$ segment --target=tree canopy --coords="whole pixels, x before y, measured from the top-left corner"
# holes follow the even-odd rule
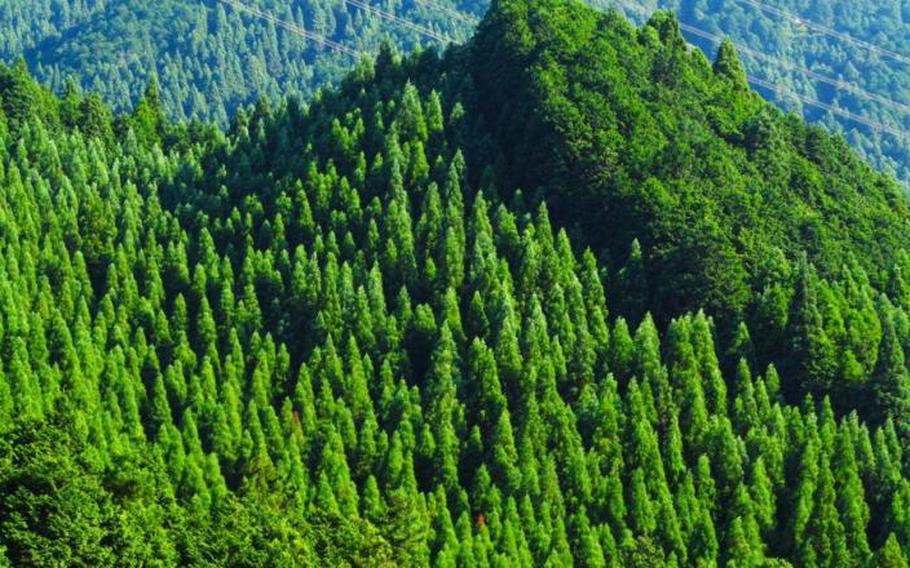
[[[842,142],[777,111],[745,88],[734,51],[724,47],[713,64],[686,47],[673,16],[659,14],[642,28],[563,0],[499,0],[466,46],[401,56],[388,47],[313,99],[264,100],[236,112],[228,127],[169,121],[160,84],[151,81],[131,112],[117,112],[74,86],[60,97],[31,77],[24,65],[0,68],[0,432],[0,561],[15,565],[652,566],[906,566],[910,534],[910,383],[905,356],[910,346],[906,199],[894,182],[862,163]]]

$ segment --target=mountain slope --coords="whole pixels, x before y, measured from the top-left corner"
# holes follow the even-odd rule
[[[839,415],[823,397],[787,403],[797,379],[761,363],[745,328],[732,340],[716,335],[711,317],[697,312],[656,324],[654,318],[623,319],[603,282],[612,271],[552,220],[546,206],[513,195],[514,155],[479,109],[487,93],[476,65],[483,34],[476,44],[446,53],[423,52],[404,61],[387,50],[304,107],[294,102],[237,114],[229,129],[168,123],[153,87],[130,114],[115,116],[95,97],[53,97],[20,67],[0,70],[0,430],[0,556],[14,565],[423,565],[468,566],[531,565],[652,566],[773,565],[905,565],[910,533],[904,353],[910,328],[900,286],[882,299],[859,267],[848,267],[843,280],[826,282],[805,261],[799,264],[793,305],[812,349],[834,337],[834,312],[879,329],[874,352],[876,402],[895,419]],[[601,27],[620,51],[637,52],[639,38],[656,34],[555,1],[536,13],[502,1],[483,28],[518,22],[503,42],[534,46]],[[652,291],[625,270],[622,289],[647,301]],[[515,59],[500,49],[488,54],[499,69],[514,73]],[[547,124],[560,124],[571,105],[546,110]],[[577,96],[594,98],[598,91],[572,80]],[[548,134],[540,143],[565,144]]]
[[[648,310],[662,323],[683,312],[704,308],[717,317],[722,335],[730,337],[740,321],[757,333],[759,361],[776,362],[791,379],[796,400],[806,391],[829,395],[838,389],[851,408],[858,403],[853,390],[875,373],[881,325],[848,313],[869,311],[879,293],[889,292],[892,302],[900,302],[902,285],[889,275],[898,264],[904,270],[906,234],[910,224],[909,204],[899,185],[863,164],[842,142],[781,113],[748,90],[735,52],[727,44],[712,64],[686,47],[674,18],[660,13],[638,31],[616,14],[603,15],[575,3],[502,0],[482,25],[473,43],[472,77],[478,93],[477,105],[501,151],[499,185],[545,200],[559,225],[572,229],[576,241],[591,246],[615,267],[609,290],[620,312],[636,321]],[[813,330],[826,329],[825,349],[806,346],[807,317]],[[870,293],[852,293],[856,280],[871,285]]]
[[[910,15],[905,4],[898,2],[827,0],[809,3],[790,0],[754,3],[743,0],[695,1],[643,1],[614,3],[638,17],[660,8],[673,10],[682,21],[716,36],[728,36],[741,44],[766,55],[744,54],[746,68],[753,75],[799,93],[903,131],[910,125],[907,105],[910,101],[910,41]],[[806,119],[843,133],[850,144],[880,168],[894,173],[902,180],[907,180],[910,161],[910,140],[906,137],[877,131],[800,101],[793,96],[763,89],[761,93],[787,108],[800,112]],[[820,75],[852,85],[847,88],[813,78],[793,67],[809,69]],[[689,40],[710,52],[717,48],[702,37],[686,33]],[[790,17],[775,14],[774,10],[782,10],[813,23],[811,28]],[[836,30],[834,34],[822,33],[821,28]]]
[[[811,261],[828,273],[836,272],[853,253],[866,269],[881,268],[906,241],[910,212],[898,186],[863,165],[843,144],[778,113],[747,89],[735,52],[721,52],[713,70],[699,52],[688,52],[674,19],[658,14],[640,34],[613,15],[602,17],[578,5],[555,2],[504,2],[500,17],[487,19],[477,35],[474,74],[483,110],[506,154],[508,179],[528,192],[540,192],[563,223],[577,222],[589,242],[605,244],[614,259],[624,258],[634,237],[647,248],[672,249],[653,271],[657,309],[671,314],[701,306],[738,313],[744,309],[764,261],[779,250],[792,258],[806,250]],[[701,259],[705,265],[686,266]]]
[[[340,78],[357,61],[349,55],[336,53],[279,26],[241,12],[218,0],[167,0],[151,3],[135,0],[111,0],[94,2],[45,0],[38,1],[4,0],[0,2],[0,25],[15,31],[0,46],[0,60],[12,61],[23,56],[37,75],[59,93],[64,90],[69,77],[84,89],[98,92],[118,109],[129,109],[154,77],[159,83],[164,104],[171,118],[208,118],[225,125],[236,109],[253,103],[262,96],[277,99],[294,93],[310,98],[318,89]],[[366,53],[375,52],[384,38],[407,50],[431,41],[410,30],[386,22],[343,0],[282,2],[244,0],[243,4]],[[430,5],[410,2],[378,3],[374,6],[399,14],[440,34],[462,39],[468,35],[469,25]]]
[[[265,96],[273,99],[295,93],[310,97],[319,88],[340,79],[352,63],[350,56],[338,55],[288,31],[238,13],[216,0],[169,0],[151,5],[133,0],[51,1],[0,0],[0,24],[9,32],[0,37],[0,59],[10,62],[23,55],[36,73],[58,91],[64,90],[69,76],[85,89],[99,92],[118,109],[127,109],[137,100],[151,77],[158,77],[168,115],[178,118],[211,118],[224,125],[235,110]],[[589,0],[585,3],[600,10],[620,9],[639,23],[659,9],[672,10],[684,24],[700,28],[698,34],[686,29],[685,38],[712,55],[720,38],[727,35],[746,48],[744,65],[752,76],[900,130],[910,124],[907,109],[910,75],[906,62],[844,39],[824,34],[744,0],[701,1]],[[365,14],[362,7],[339,0],[296,0],[290,3],[259,0],[245,0],[244,5],[258,8],[355,49],[374,53],[383,37],[408,50],[419,42],[426,46],[436,43],[405,28]],[[861,1],[823,0],[806,7],[788,0],[762,5],[788,11],[892,51],[907,53],[904,12],[897,6]],[[761,93],[784,108],[798,111],[808,120],[845,135],[851,146],[881,169],[908,180],[908,139],[869,127],[799,100],[792,94],[762,88]],[[369,6],[387,11],[459,41],[465,39],[490,3],[485,0],[408,0],[404,2],[370,0]],[[800,66],[828,78],[822,81],[796,70]]]

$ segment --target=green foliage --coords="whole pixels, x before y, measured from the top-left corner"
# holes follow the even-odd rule
[[[129,110],[140,104],[145,86],[155,79],[159,83],[162,103],[170,117],[181,119],[208,119],[226,126],[237,110],[264,97],[273,99],[292,93],[310,97],[327,84],[341,79],[355,61],[351,56],[334,52],[280,26],[235,10],[225,3],[190,0],[163,0],[151,5],[141,0],[0,0],[0,26],[6,31],[0,39],[0,61],[10,62],[21,56],[42,80],[61,92],[71,78],[82,88],[100,93],[117,110]],[[384,39],[410,49],[429,41],[412,31],[388,24],[374,16],[366,15],[361,8],[341,2],[253,0],[244,2],[280,19],[365,53],[375,52]],[[455,39],[465,39],[470,33],[470,20],[459,19],[423,3],[385,3],[382,8]],[[486,6],[472,0],[455,6],[464,16],[481,13]]]
[[[163,105],[171,117],[211,119],[225,126],[237,110],[265,96],[274,99],[290,92],[310,98],[322,87],[341,78],[352,62],[350,56],[337,54],[285,29],[240,13],[219,2],[201,3],[190,0],[167,0],[156,3],[154,9],[137,0],[91,1],[60,0],[0,1],[0,23],[7,32],[0,39],[0,59],[9,62],[23,56],[38,76],[60,92],[74,78],[83,89],[97,91],[119,110],[130,109],[141,99],[145,85],[155,78],[161,83]],[[853,89],[839,88],[792,70],[799,66],[857,86],[898,103],[906,102],[910,87],[904,63],[850,42],[834,38],[736,0],[703,1],[657,0],[584,0],[587,5],[605,11],[618,8],[637,21],[659,9],[672,10],[682,22],[775,57],[780,63],[745,52],[743,62],[725,56],[721,61],[737,61],[727,69],[734,84],[745,88],[744,68],[754,76],[853,113],[900,129],[908,127],[908,116],[898,107]],[[246,0],[246,5],[256,7],[357,50],[373,53],[386,38],[407,49],[430,42],[413,32],[365,15],[362,9],[342,2]],[[873,2],[818,1],[809,5],[791,0],[778,0],[774,6],[899,53],[908,53],[905,27],[910,13],[896,5],[881,7]],[[799,113],[807,120],[842,134],[852,147],[877,166],[904,181],[910,179],[908,140],[858,123],[775,90],[763,89],[762,94],[783,108]],[[431,2],[383,2],[380,7],[458,41],[464,40],[491,3],[487,0],[435,0]],[[715,41],[685,31],[686,39],[710,55],[719,48]]]
[[[699,52],[688,49],[673,15],[660,11],[638,30],[616,13],[601,14],[575,2],[502,0],[481,24],[468,59],[475,88],[482,92],[474,108],[482,115],[499,148],[497,180],[502,195],[520,189],[546,203],[556,223],[570,230],[576,243],[592,247],[616,274],[607,281],[614,311],[636,321],[649,311],[662,328],[678,314],[703,309],[716,319],[721,340],[735,342],[740,323],[760,332],[749,361],[763,367],[773,362],[788,377],[783,393],[796,402],[807,392],[820,396],[831,395],[838,410],[861,409],[871,415],[902,416],[894,404],[889,412],[876,393],[902,391],[902,380],[892,377],[888,387],[871,385],[884,321],[896,306],[903,310],[904,248],[910,215],[902,187],[862,163],[842,142],[777,111],[745,86],[742,68],[731,43],[723,43],[712,68]],[[875,308],[880,293],[889,293],[890,305]]]
[[[134,113],[116,117],[74,90],[58,100],[20,70],[0,69],[0,93],[11,128],[0,139],[0,501],[0,560],[16,565],[160,565],[501,566],[518,565],[671,566],[754,565],[905,566],[910,533],[904,353],[910,333],[903,279],[910,258],[890,241],[906,221],[900,207],[885,216],[878,202],[895,198],[891,184],[871,173],[842,148],[803,173],[845,193],[831,208],[833,222],[881,222],[882,244],[871,246],[871,235],[784,239],[772,231],[763,244],[777,251],[761,264],[738,239],[763,235],[744,212],[738,237],[722,221],[741,218],[693,192],[679,199],[680,178],[661,167],[691,167],[674,150],[655,155],[640,141],[678,135],[677,143],[714,147],[734,190],[707,181],[707,160],[689,173],[719,197],[744,198],[736,176],[764,183],[766,170],[749,161],[742,142],[729,142],[688,112],[684,130],[674,99],[711,102],[720,120],[738,112],[761,144],[768,133],[811,135],[742,89],[728,89],[736,67],[727,60],[723,78],[685,49],[673,19],[663,14],[642,30],[566,3],[501,0],[471,47],[401,59],[388,51],[303,108],[295,99],[238,113],[228,131],[167,122],[152,87]],[[493,83],[531,117],[491,126],[477,88]],[[612,202],[619,187],[636,218],[608,217],[595,236],[589,190]],[[549,201],[531,210],[518,190],[518,157],[525,161]],[[596,180],[578,168],[581,148],[614,149]],[[625,106],[642,131],[630,134],[606,116]],[[849,213],[851,178],[861,181],[868,208]],[[663,260],[698,255],[693,272],[674,273]],[[634,167],[650,173],[647,183],[613,182]],[[542,154],[510,135],[534,128]],[[790,137],[787,168],[809,161]],[[577,209],[557,192],[579,179]],[[809,205],[769,182],[783,201],[811,212]],[[761,221],[791,229],[786,211]],[[556,171],[543,168],[552,152],[567,159]],[[703,218],[690,228],[669,213]],[[631,258],[625,266],[611,266],[597,258]],[[588,66],[559,62],[571,53]],[[675,287],[686,301],[667,301]],[[778,335],[756,334],[752,322]]]
[[[682,22],[699,28],[719,37],[729,37],[737,44],[768,55],[771,59],[747,53],[742,54],[744,66],[751,75],[828,104],[902,130],[907,128],[909,116],[901,108],[853,89],[837,87],[793,70],[798,67],[807,68],[827,77],[845,81],[898,103],[905,103],[910,92],[910,76],[903,61],[863,47],[857,42],[834,38],[795,21],[737,0],[697,1],[667,0],[644,0],[620,6],[608,0],[591,0],[590,5],[605,8],[616,6],[638,19],[658,9],[672,10]],[[808,3],[795,0],[777,0],[765,4],[896,53],[906,55],[910,50],[906,32],[910,11],[899,2],[883,4],[866,1],[825,0]],[[908,181],[910,148],[907,138],[884,133],[798,100],[789,94],[762,89],[762,94],[779,105],[802,115],[805,119],[840,133],[861,154],[883,170],[891,172],[904,182]],[[719,46],[712,41],[684,31],[688,40],[708,53],[713,53]]]

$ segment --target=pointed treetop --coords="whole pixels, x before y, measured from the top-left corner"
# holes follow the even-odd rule
[[[673,12],[666,10],[659,10],[653,14],[647,23],[648,27],[654,28],[657,32],[661,42],[667,47],[684,49],[686,46],[686,41],[681,32],[679,22],[676,16]]]
[[[737,87],[747,88],[747,81],[746,74],[742,66],[734,43],[728,38],[724,38],[718,51],[713,67],[715,74],[733,81]]]

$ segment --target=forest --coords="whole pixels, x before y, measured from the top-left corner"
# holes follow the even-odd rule
[[[357,57],[327,50],[284,27],[240,11],[227,0],[162,0],[152,5],[136,0],[0,0],[0,60],[11,64],[23,56],[38,78],[62,93],[70,80],[84,89],[98,93],[117,110],[130,110],[152,78],[158,81],[164,106],[169,118],[212,120],[225,127],[237,109],[253,103],[262,96],[276,101],[291,93],[310,98],[319,88],[336,83],[355,62]],[[618,10],[642,24],[658,9],[672,10],[686,27],[682,34],[712,57],[724,36],[741,46],[744,66],[760,93],[780,106],[845,137],[854,149],[878,168],[907,183],[910,178],[910,139],[899,132],[910,125],[910,10],[898,0],[819,0],[809,3],[786,0],[584,0],[601,11]],[[417,46],[438,47],[467,40],[489,5],[489,0],[371,0],[365,3],[348,0],[244,0],[244,4],[364,53],[373,53],[385,39],[407,52]],[[365,11],[365,7],[405,19],[427,30],[423,34]]]
[[[806,120],[842,134],[859,153],[877,167],[896,176],[905,183],[910,175],[907,168],[910,139],[903,133],[910,124],[910,44],[908,40],[910,13],[906,4],[896,0],[879,2],[834,0],[803,2],[789,0],[589,0],[588,4],[604,9],[615,6],[636,21],[643,22],[657,9],[672,10],[685,27],[684,36],[707,53],[714,53],[725,36],[740,47],[745,69],[749,72],[753,87],[781,107],[801,114]]]
[[[62,94],[73,83],[82,89],[100,94],[116,110],[129,110],[140,99],[147,84],[154,79],[159,85],[161,99],[169,119],[205,119],[226,126],[237,110],[265,96],[276,101],[293,94],[309,99],[318,89],[340,79],[358,61],[358,57],[329,50],[291,30],[243,12],[224,0],[159,0],[153,3],[141,0],[0,0],[0,60],[11,64],[24,57],[37,78]],[[351,50],[374,53],[384,39],[409,52],[422,43],[440,43],[398,26],[391,26],[347,0],[295,0],[288,2],[273,0],[244,1],[240,5],[256,7],[277,18],[343,44]],[[438,10],[424,0],[393,0],[375,5],[432,30],[436,36],[462,41],[468,38],[476,16],[458,11],[459,19]]]
[[[329,87],[239,104],[228,119],[182,120],[172,114],[164,79],[146,81],[134,105],[111,106],[100,91],[41,82],[22,58],[0,71],[0,566],[706,566],[907,567],[910,550],[910,254],[910,202],[901,183],[864,162],[845,141],[780,110],[751,90],[733,43],[725,42],[710,59],[687,44],[675,15],[660,11],[638,28],[617,11],[604,13],[570,0],[495,0],[468,43],[401,51],[388,40]],[[83,2],[83,16],[108,4]],[[23,31],[18,46],[35,40]]]

